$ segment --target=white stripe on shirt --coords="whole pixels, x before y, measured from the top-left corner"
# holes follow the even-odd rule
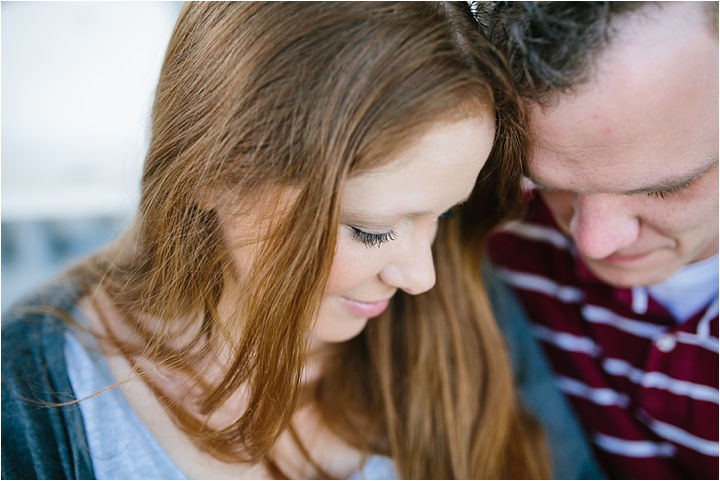
[[[626,318],[615,313],[608,309],[599,306],[589,305],[582,306],[582,312],[585,319],[593,323],[610,325],[622,331],[624,331],[639,337],[650,339],[667,330],[666,327]]]
[[[566,394],[582,398],[590,401],[597,405],[608,406],[617,406],[625,409],[630,403],[629,397],[614,390],[609,388],[594,388],[577,380],[562,376],[556,376],[556,383],[560,390]]]
[[[502,230],[510,232],[524,238],[550,244],[558,248],[567,250],[571,247],[572,243],[567,237],[555,229],[519,221],[515,221],[507,224]]]
[[[711,338],[709,330],[710,328],[710,322],[718,315],[719,307],[718,299],[717,296],[710,305],[701,319],[698,324],[697,335],[703,338]],[[714,340],[717,342],[717,339]]]
[[[510,285],[517,288],[529,291],[541,293],[558,299],[567,303],[578,303],[582,301],[583,297],[581,290],[573,287],[563,286],[545,277],[531,274],[514,271],[502,268],[497,268],[498,275]]]
[[[674,445],[666,442],[640,441],[633,441],[619,438],[600,433],[594,433],[593,438],[593,442],[599,447],[605,451],[618,455],[635,458],[670,457],[675,455],[676,449]]]
[[[702,454],[710,456],[718,457],[719,451],[719,447],[718,442],[704,439],[694,435],[676,426],[653,419],[646,412],[640,412],[638,417],[652,430],[660,436],[670,441],[694,450]]]
[[[532,330],[535,337],[566,351],[582,353],[587,354],[592,357],[597,357],[600,353],[600,349],[592,339],[563,332],[559,332],[540,325],[532,325]]]
[[[677,395],[683,396],[718,404],[719,390],[709,386],[694,383],[673,378],[661,372],[646,372],[633,366],[627,362],[619,359],[607,358],[602,361],[602,365],[606,372],[612,375],[625,377],[634,383],[644,387],[662,389]]]
[[[695,334],[684,332],[677,332],[676,335],[676,341],[687,344],[701,347],[713,352],[717,353],[719,352],[718,345],[718,339],[710,336],[702,337]]]

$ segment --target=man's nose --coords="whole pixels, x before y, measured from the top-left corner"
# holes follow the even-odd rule
[[[602,259],[631,245],[637,240],[640,230],[640,221],[628,208],[623,197],[612,194],[589,194],[587,195],[577,195],[574,202],[574,210],[569,225],[570,231],[580,251],[587,257],[593,259]]]
[[[405,239],[398,247],[396,253],[380,273],[381,280],[387,284],[400,289],[409,294],[414,295],[420,294],[429,290],[435,285],[436,277],[432,252],[432,247],[435,231],[425,235],[417,236],[411,239]]]

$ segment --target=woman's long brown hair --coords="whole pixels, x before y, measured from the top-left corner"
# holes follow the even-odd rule
[[[493,318],[480,276],[481,248],[490,230],[517,211],[520,197],[520,163],[526,147],[524,116],[502,60],[482,37],[466,3],[404,2],[307,2],[229,3],[203,2],[184,5],[166,53],[153,108],[151,141],[142,180],[141,201],[135,221],[116,246],[99,253],[75,271],[105,292],[124,324],[107,326],[111,338],[150,387],[176,423],[203,451],[228,462],[260,462],[267,459],[279,436],[286,431],[304,393],[301,377],[307,356],[307,337],[322,301],[334,254],[343,184],[351,176],[387,162],[434,123],[471,116],[495,114],[496,142],[471,198],[457,210],[457,218],[441,223],[434,247],[437,286],[419,297],[397,293],[389,310],[353,340],[333,346],[313,395],[327,425],[351,444],[368,452],[392,455],[402,478],[526,478],[548,476],[545,448],[537,428],[519,410],[504,343]],[[215,205],[220,197],[250,210],[261,194],[285,189],[291,187],[296,196],[273,220],[248,271],[241,275],[235,311],[219,312],[222,297],[228,295],[228,279],[236,277],[231,252],[235,246],[224,239]],[[210,419],[241,389],[248,404],[236,420],[219,426]]]

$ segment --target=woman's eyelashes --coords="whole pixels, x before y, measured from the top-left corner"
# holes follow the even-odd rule
[[[379,247],[387,242],[396,240],[398,238],[398,234],[393,230],[381,233],[371,233],[354,226],[348,225],[354,239],[360,242],[367,247]],[[438,217],[438,220],[446,220],[455,218],[456,215],[453,209],[449,209]]]
[[[378,247],[387,242],[395,240],[397,238],[397,234],[392,229],[391,231],[377,234],[363,231],[353,226],[349,226],[353,235],[353,238],[359,241],[367,247]]]

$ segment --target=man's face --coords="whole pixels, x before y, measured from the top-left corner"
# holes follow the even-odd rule
[[[560,226],[571,235],[588,267],[602,280],[616,286],[649,285],[663,281],[684,265],[712,256],[718,252],[718,36],[711,32],[703,8],[692,4],[676,4],[647,10],[647,15],[630,17],[620,28],[618,38],[598,60],[596,77],[570,94],[562,94],[557,103],[546,109],[531,104],[529,114],[536,143],[528,165],[528,175],[539,188]]]

